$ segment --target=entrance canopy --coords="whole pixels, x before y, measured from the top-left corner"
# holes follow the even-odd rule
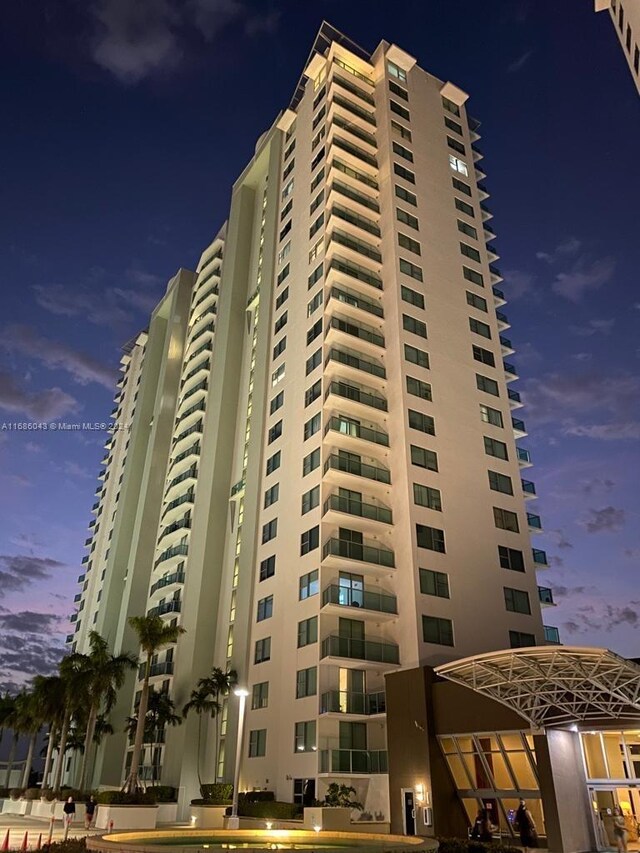
[[[633,719],[640,724],[640,666],[601,648],[558,646],[543,646],[497,651],[458,660],[435,668],[437,674],[497,701],[516,711],[535,728],[558,726],[591,722],[601,724],[622,719]]]

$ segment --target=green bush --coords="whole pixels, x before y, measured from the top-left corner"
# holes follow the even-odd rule
[[[41,790],[38,788],[27,788],[24,793],[24,799],[31,801],[35,800],[40,799],[41,795]]]
[[[263,819],[286,820],[293,819],[302,813],[302,808],[296,804],[278,801],[247,802],[239,803],[238,808],[238,812],[240,816],[259,818]]]
[[[352,798],[356,793],[356,789],[351,786],[336,783],[332,783],[328,786],[323,805],[327,807],[334,807],[349,808],[360,811],[364,808],[362,804]]]
[[[84,837],[80,838],[74,838],[63,841],[51,843],[48,847],[49,853],[85,853],[86,849],[86,841]]]
[[[204,802],[212,804],[226,804],[232,802],[233,792],[233,785],[230,783],[212,783],[201,785],[201,795]]]
[[[146,793],[154,797],[155,801],[159,803],[176,802],[177,800],[177,793],[175,787],[161,785],[147,788]]]
[[[505,845],[500,842],[484,843],[474,840],[454,838],[441,838],[439,841],[438,853],[521,853],[520,848]]]
[[[13,788],[9,790],[9,795],[12,800],[18,800],[24,795],[25,789],[21,788]]]
[[[266,802],[271,802],[275,801],[275,793],[271,791],[256,790],[258,791],[253,791],[241,792],[239,795],[239,801],[241,800],[247,803]]]
[[[99,804],[112,805],[156,805],[156,798],[149,792],[137,792],[132,794],[119,790],[113,791],[104,791],[97,794],[96,799]]]

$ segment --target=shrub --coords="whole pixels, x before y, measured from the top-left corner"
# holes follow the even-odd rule
[[[159,803],[176,802],[177,798],[177,793],[175,787],[161,785],[147,788],[146,793],[154,797],[155,801]]]
[[[334,807],[349,808],[361,811],[363,810],[363,805],[351,797],[356,794],[356,789],[351,786],[336,783],[332,783],[328,786],[323,805],[326,807]]]
[[[272,791],[259,790],[255,791],[240,792],[239,796],[239,801],[242,800],[248,803],[267,802],[271,802],[275,801],[275,793]]]
[[[293,819],[301,813],[302,808],[296,804],[277,801],[247,802],[239,803],[238,808],[238,813],[242,816],[266,819],[285,820]]]
[[[40,798],[41,792],[39,788],[27,788],[24,793],[24,799],[29,801],[33,801]]]
[[[500,842],[487,843],[485,844],[475,840],[462,839],[456,838],[441,838],[439,841],[438,853],[521,853],[520,849],[518,848],[505,845]]]
[[[118,790],[115,791],[104,791],[97,794],[96,800],[99,804],[112,805],[154,805],[156,802],[154,795],[149,792],[140,791],[132,794]]]
[[[43,845],[43,850],[48,849],[49,853],[85,853],[86,849],[86,841],[84,837],[80,838],[74,838],[66,840],[67,841],[54,842],[49,845]]]
[[[19,788],[14,788],[9,790],[9,795],[12,800],[18,800],[23,796],[25,789]]]
[[[233,792],[233,785],[230,783],[212,783],[201,785],[201,795],[204,802],[212,804],[224,804],[232,802]]]

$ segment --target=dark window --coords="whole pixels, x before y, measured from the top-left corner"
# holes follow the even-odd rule
[[[418,255],[421,255],[421,250],[420,243],[417,241],[404,234],[400,233],[398,236],[398,242],[401,247],[410,251]]]
[[[254,663],[258,663],[270,660],[271,644],[271,638],[267,637],[256,641],[255,646]]]
[[[452,180],[453,187],[464,194],[468,196],[472,195],[471,187],[460,179],[453,177]]]
[[[421,593],[438,597],[446,598],[450,598],[448,576],[446,573],[419,568],[420,584],[420,589]]]
[[[311,387],[305,391],[305,407],[311,405],[321,394],[321,380],[317,380]]]
[[[482,404],[480,406],[481,420],[486,423],[502,428],[504,426],[503,421],[502,413],[499,411]]]
[[[430,384],[410,376],[406,376],[406,382],[407,392],[410,394],[429,401],[432,401],[432,389]]]
[[[274,413],[283,405],[284,399],[284,391],[281,391],[271,400],[270,405],[270,414]]]
[[[405,120],[410,122],[410,111],[391,99],[389,103],[391,111]]]
[[[465,279],[470,281],[475,284],[484,287],[484,281],[483,276],[479,273],[463,265],[463,275]]]
[[[428,369],[430,365],[429,360],[429,354],[426,352],[405,343],[404,348],[405,360],[406,360],[419,366]]]
[[[278,310],[282,305],[289,297],[289,290],[288,285],[278,297],[275,304],[276,310]]]
[[[277,522],[278,522],[277,518],[271,520],[263,525],[262,530],[262,542],[263,544],[273,539],[277,534]]]
[[[301,504],[302,504],[301,513],[303,515],[307,513],[319,504],[320,486],[316,486],[302,495]]]
[[[460,242],[460,250],[463,255],[470,258],[475,261],[480,262],[481,258],[480,254],[478,250],[464,243]]]
[[[314,616],[298,623],[298,639],[297,644],[299,648],[315,643],[318,638],[318,621],[317,616]]]
[[[311,667],[309,668],[297,671],[296,678],[296,698],[304,698],[310,696],[316,695],[317,691],[317,667]]]
[[[499,396],[499,391],[498,384],[494,380],[484,376],[476,374],[477,389],[495,396]]]
[[[272,617],[273,613],[273,594],[258,601],[256,621],[260,622]]]
[[[397,96],[406,101],[408,101],[408,92],[393,81],[389,80],[388,82],[390,91]]]
[[[404,259],[400,258],[399,263],[399,268],[401,273],[408,275],[417,280],[423,282],[423,273],[421,268]]]
[[[288,318],[288,312],[286,311],[278,317],[274,325],[274,335],[278,333],[286,325]]]
[[[259,580],[262,581],[274,575],[275,573],[275,564],[276,560],[275,556],[271,556],[261,561],[259,569]]]
[[[506,494],[513,495],[513,489],[512,482],[510,477],[493,471],[488,471],[490,489]]]
[[[485,454],[508,461],[507,445],[503,442],[484,435],[484,440]]]
[[[268,434],[268,444],[279,438],[282,434],[283,425],[283,421],[281,420],[269,429]]]
[[[467,303],[475,308],[484,312],[487,312],[487,301],[482,297],[478,295],[468,291],[466,293]]]
[[[267,475],[271,473],[280,467],[281,459],[281,452],[277,450],[277,452],[267,459],[266,468],[266,473]]]
[[[400,208],[396,208],[397,217],[398,221],[402,222],[415,230],[419,230],[419,226],[418,219],[414,216],[408,213]]]
[[[321,334],[322,330],[322,319],[320,319],[308,330],[306,340],[307,346],[317,337]]]
[[[418,446],[410,445],[411,461],[413,465],[437,472],[438,470],[437,454],[433,451]]]
[[[531,612],[529,596],[527,592],[523,590],[520,590],[504,587],[505,606],[508,611],[526,614],[530,614]]]
[[[534,646],[536,645],[534,634],[516,631],[509,631],[510,648],[522,648]]]
[[[254,684],[252,690],[252,701],[251,706],[252,710],[262,709],[268,707],[269,682],[261,682],[263,683]]]
[[[456,139],[449,136],[447,136],[447,145],[453,150],[465,156],[466,150],[464,145]]]
[[[395,184],[395,193],[397,197],[414,206],[417,206],[417,199],[416,195],[412,193],[403,187]]]
[[[413,184],[415,184],[415,174],[398,163],[394,163],[394,172],[396,175]]]
[[[319,593],[319,575],[318,570],[314,570],[301,576],[299,583],[299,600],[304,600]]]
[[[478,346],[473,345],[472,348],[473,356],[475,360],[488,365],[495,368],[495,357],[493,353],[489,351]]]
[[[264,509],[271,505],[278,501],[279,497],[279,483],[277,483],[265,491],[264,502]]]
[[[423,628],[423,636],[424,642],[429,643],[450,646],[454,646],[453,633],[453,625],[451,620],[439,617],[423,616],[422,618]]]
[[[422,309],[425,309],[425,303],[423,295],[401,284],[401,296],[402,300]]]
[[[425,323],[410,315],[403,314],[403,329],[426,339],[427,337],[427,327]]]
[[[422,413],[411,410],[408,411],[409,420],[409,427],[427,433],[431,435],[435,435],[435,423],[433,417]]]
[[[519,550],[503,546],[498,546],[499,559],[500,565],[502,568],[520,572],[524,572],[525,568],[523,552]]]
[[[438,489],[414,483],[413,485],[414,501],[416,505],[425,507],[437,511],[442,511],[441,493]]]
[[[249,734],[249,748],[248,757],[264,757],[266,754],[266,747],[267,729],[262,729],[260,730],[251,730]]]
[[[307,359],[306,364],[306,375],[312,372],[315,368],[321,364],[322,356],[322,350],[318,349],[311,357]],[[306,394],[305,399],[306,401]]]
[[[413,155],[411,151],[405,147],[394,141],[392,144],[393,152],[399,156],[409,161],[409,162],[413,162]]]
[[[313,550],[317,549],[319,546],[319,527],[318,525],[302,533],[300,540],[300,554],[303,555],[308,553]]]
[[[495,527],[517,533],[519,532],[519,525],[516,513],[501,508],[493,507]]]
[[[320,465],[320,448],[317,448],[309,454],[303,458],[303,476],[305,476]]]
[[[273,353],[273,358],[274,360],[279,357],[279,355],[283,353],[286,348],[286,335],[274,346]]]
[[[458,198],[455,198],[454,201],[456,208],[467,215],[471,217],[475,216],[474,210],[472,206]]]
[[[419,547],[434,551],[441,553],[445,553],[445,535],[443,530],[423,525],[416,524],[417,545]]]
[[[304,439],[305,441],[309,438],[319,430],[321,425],[321,415],[322,414],[318,413],[315,415],[304,424]]]
[[[469,224],[461,220],[457,220],[458,230],[462,233],[475,239],[477,239],[477,229]]]
[[[450,117],[445,116],[444,119],[445,126],[449,129],[463,136],[463,130],[462,126],[458,123],[449,118]]]

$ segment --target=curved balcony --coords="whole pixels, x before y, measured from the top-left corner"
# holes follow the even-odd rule
[[[166,526],[161,532],[158,539],[158,544],[166,537],[178,531],[187,530],[191,529],[191,518],[184,518],[175,521]]]
[[[323,506],[323,517],[328,514],[346,514],[355,518],[360,518],[367,522],[373,521],[390,526],[393,525],[393,519],[392,510],[386,507],[353,499],[349,497],[337,494],[333,494],[328,497]],[[330,516],[328,521],[332,520]]]
[[[334,658],[389,665],[399,665],[399,646],[395,643],[377,639],[355,639],[334,634],[326,637],[322,640],[321,646],[320,659]]]
[[[345,449],[357,452],[363,449],[362,442],[375,445],[381,449],[389,449],[389,435],[381,429],[367,427],[359,423],[355,423],[340,416],[331,416],[326,425],[324,435],[341,444]]]
[[[373,568],[395,569],[395,555],[392,550],[380,548],[337,538],[330,538],[323,544],[322,561],[339,569],[344,567],[344,561],[352,561],[362,564],[367,564]]]
[[[182,512],[193,505],[195,498],[195,492],[191,486],[185,493],[178,496],[167,503],[162,511],[161,520],[166,523],[169,523],[177,517]]]
[[[195,483],[198,471],[196,463],[194,463],[186,470],[172,479],[167,485],[165,493],[165,499],[174,487],[181,483],[192,480]]]
[[[202,419],[189,427],[183,430],[174,437],[172,443],[172,451],[176,451],[181,443],[183,441],[190,436],[196,435],[201,436],[202,434],[203,424]]]
[[[212,341],[206,341],[192,352],[189,356],[184,362],[185,366],[188,365],[202,354],[206,352],[211,353],[213,349]]]
[[[215,331],[215,322],[210,321],[198,329],[197,331],[190,335],[186,345],[186,351],[191,354],[191,350],[198,345],[202,345],[204,336],[207,335],[211,338]]]
[[[170,460],[169,471],[174,475],[180,468],[180,463],[191,460],[193,462],[200,456],[201,446],[199,440],[196,440],[195,442]],[[196,456],[196,459],[191,458]]]
[[[185,405],[192,405],[197,396],[206,397],[208,389],[208,379],[204,378],[199,382],[188,389],[178,401],[177,410],[179,414],[184,409]]]
[[[394,619],[398,615],[397,600],[395,595],[366,588],[362,590],[356,590],[335,584],[331,584],[323,590],[322,599],[322,612],[329,613],[339,616],[345,616],[344,609],[358,609],[358,617],[372,616],[377,623],[389,619]]]
[[[201,399],[185,410],[176,418],[175,428],[180,427],[185,430],[190,426],[195,419],[193,416],[206,410],[206,403],[204,399]]]
[[[204,355],[185,376],[181,380],[180,388],[181,392],[185,392],[199,378],[201,379],[210,372],[211,361],[208,355]]]
[[[161,616],[181,612],[181,600],[176,599],[158,605],[147,611],[147,616]]]
[[[151,585],[149,592],[149,596],[153,596],[158,590],[162,590],[180,584],[184,584],[186,575],[183,571],[176,571],[160,579]]]
[[[154,563],[154,569],[158,567],[161,564],[176,557],[187,556],[188,552],[188,545],[184,542],[168,548],[160,554]]]
[[[199,313],[211,306],[216,299],[219,293],[219,288],[217,284],[206,289],[201,295],[197,292],[194,293],[194,300],[191,310],[193,316],[197,312]]]
[[[320,714],[331,714],[369,716],[386,714],[386,696],[384,691],[368,693],[349,691],[330,690],[322,694],[320,698]]]

